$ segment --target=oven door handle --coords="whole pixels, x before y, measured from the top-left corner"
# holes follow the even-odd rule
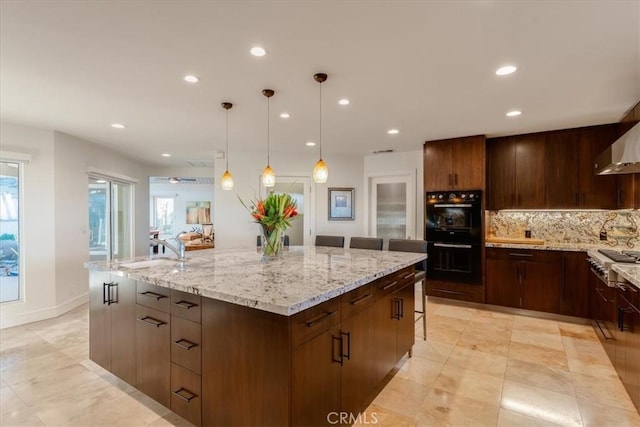
[[[472,245],[466,244],[458,244],[440,243],[434,243],[433,245],[436,247],[458,248],[463,248],[468,249],[472,248]]]
[[[433,206],[436,208],[460,208],[458,207],[466,208],[470,208],[474,206],[471,204],[466,204],[462,203],[460,204],[434,204]]]

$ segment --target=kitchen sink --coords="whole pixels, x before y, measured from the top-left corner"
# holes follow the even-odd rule
[[[164,259],[156,259],[140,261],[127,262],[119,263],[119,267],[124,267],[130,269],[146,268],[155,267],[170,267],[174,266],[180,262],[176,259]]]

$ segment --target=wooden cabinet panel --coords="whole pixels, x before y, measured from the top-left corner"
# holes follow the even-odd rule
[[[341,362],[344,358],[341,354],[341,337],[339,328],[333,327],[299,346],[293,351],[292,360],[292,425],[327,426],[327,417],[330,412],[339,412],[341,407],[341,397],[340,390]]]
[[[201,425],[201,383],[200,376],[182,367],[172,363],[171,366],[171,391],[170,406],[171,410],[197,426]]]
[[[291,317],[292,333],[292,337],[293,345],[296,346],[315,336],[324,331],[329,327],[340,323],[340,298],[334,298],[295,315]]]
[[[374,372],[375,365],[373,356],[376,352],[374,341],[374,331],[372,327],[374,320],[373,305],[369,303],[368,307],[350,316],[342,322],[341,329],[342,337],[345,341],[347,358],[345,359],[341,372],[341,410],[347,412],[358,413],[364,410],[372,397],[371,394],[377,384]]]
[[[412,348],[415,341],[415,284],[412,282],[407,284],[398,292],[397,297],[399,301],[400,308],[397,329],[396,362],[402,358],[407,353],[411,354]]]
[[[565,130],[563,131],[549,132],[546,139],[545,152],[545,177],[547,184],[545,188],[545,207],[550,208],[576,208],[580,206],[581,198],[580,172],[582,168],[587,168],[592,175],[592,166],[587,162],[581,165],[580,158],[581,146],[579,133],[574,130]]]
[[[490,210],[497,210],[515,206],[515,198],[516,190],[515,186],[516,162],[515,156],[516,154],[514,141],[509,137],[497,138],[489,140],[487,144],[487,173],[488,177],[487,182],[487,208]]]
[[[487,282],[486,286],[487,294],[487,303],[496,305],[514,307],[520,307],[521,295],[521,291],[520,284],[518,280],[518,264],[508,259],[500,259],[491,257],[489,249],[487,252],[486,268]]]
[[[89,321],[90,333],[89,352],[91,360],[109,371],[111,367],[111,337],[110,314],[110,308],[108,304],[108,283],[110,283],[110,274],[96,271],[92,271],[90,275],[89,292]]]
[[[514,137],[515,145],[516,172],[515,179],[516,196],[515,197],[515,207],[522,209],[529,209],[538,208],[545,205],[545,134],[532,134]]]
[[[579,129],[580,141],[580,149],[578,152],[580,156],[580,207],[587,208],[615,209],[624,207],[624,202],[622,198],[622,194],[618,188],[618,178],[614,175],[595,175],[593,172],[593,165],[596,157],[617,139],[617,132],[618,128],[617,124],[596,126]]]
[[[380,299],[375,303],[373,308],[374,318],[374,343],[376,351],[373,356],[375,368],[374,372],[375,384],[380,383],[394,366],[397,360],[396,357],[397,333],[396,317],[397,301],[394,294],[390,294]]]
[[[532,262],[526,261],[520,261],[519,263],[522,286],[522,308],[539,311],[554,313],[558,313],[560,300],[562,283],[561,257],[557,254],[550,254],[555,256],[544,259],[538,259]]]
[[[424,146],[424,191],[453,189],[458,190],[483,190],[485,186],[485,136],[473,136],[433,141],[427,141]]]
[[[173,316],[171,320],[171,361],[196,373],[201,373],[201,325],[194,322]]]
[[[170,309],[172,316],[176,316],[193,322],[200,323],[201,321],[201,296],[171,289],[170,291],[171,307]]]
[[[566,315],[587,318],[589,317],[589,290],[588,279],[589,269],[586,260],[586,254],[583,252],[563,252],[559,254],[562,258],[562,277],[561,296],[558,313]]]
[[[136,296],[136,281],[131,279],[113,276],[112,283],[116,285],[111,287],[112,297],[113,302],[110,306],[111,314],[111,372],[128,383],[136,386],[136,306],[135,302]]]
[[[136,305],[136,330],[137,344],[136,348],[137,384],[138,389],[166,407],[170,407],[170,314],[139,305]]]
[[[167,313],[170,313],[170,289],[139,281],[137,283],[137,289],[136,300],[137,304],[157,310]]]

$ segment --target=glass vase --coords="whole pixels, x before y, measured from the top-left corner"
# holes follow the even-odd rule
[[[283,250],[284,230],[276,227],[271,230],[264,226],[262,226],[262,260],[267,261],[279,259],[283,257]]]

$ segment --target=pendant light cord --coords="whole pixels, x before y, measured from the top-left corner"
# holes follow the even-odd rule
[[[268,153],[267,151],[268,159],[267,164],[270,165],[270,114],[270,99],[271,98],[267,97],[267,103],[268,101],[267,108],[267,133]]]
[[[319,115],[319,143],[320,159],[322,159],[322,84],[320,81],[319,87],[320,85],[319,92],[320,96]]]
[[[228,167],[229,147],[229,140],[228,136],[229,132],[228,117],[228,109],[226,109],[226,170],[228,171]]]

